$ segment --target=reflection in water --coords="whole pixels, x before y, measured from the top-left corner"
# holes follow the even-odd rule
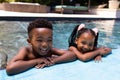
[[[54,34],[56,42],[55,40],[54,43],[55,47],[62,48],[66,48],[67,50],[68,46],[68,42],[67,41],[69,36],[75,25],[82,23],[86,24],[87,29],[88,28],[92,28],[97,27],[99,30],[100,35],[99,33],[98,47],[99,46],[104,46],[112,48],[120,48],[120,40],[119,42],[120,38],[120,31],[119,27],[120,25],[120,21],[110,20],[99,20],[93,21],[94,20],[90,21],[87,21],[73,22],[74,21],[70,22],[58,22],[55,24],[55,28],[54,33],[57,33],[55,34]],[[58,33],[59,35],[59,36],[57,35]],[[58,44],[59,43],[61,44]]]
[[[107,46],[113,48],[120,48],[120,31],[119,27],[120,25],[120,21],[113,22],[115,21],[113,20],[98,20],[100,21],[96,20],[98,21],[82,21],[78,22],[74,21],[57,21],[53,22],[54,29],[53,32],[53,46],[57,47],[58,48],[67,49],[68,47],[68,37],[69,37],[71,32],[76,25],[81,23],[85,23],[86,25],[86,27],[91,28],[97,27],[99,29],[100,33],[98,43],[99,46]],[[0,32],[0,53],[4,53],[8,54],[8,60],[9,60],[16,54],[20,47],[27,45],[27,40],[26,42],[27,36],[27,27],[29,22],[10,21],[0,21],[0,29],[1,27]]]
[[[111,41],[112,35],[114,24],[114,20],[107,20],[105,21],[94,21],[93,24],[96,25],[96,26],[99,30],[100,33],[99,38],[99,46],[108,46],[108,45]],[[108,44],[107,45],[107,43],[108,43]]]
[[[99,42],[99,46],[108,46],[112,48],[116,48],[120,47],[120,40],[119,42],[120,38],[120,28],[119,30],[120,22],[119,24],[120,21],[110,20],[107,20],[103,21],[94,21],[93,23],[97,25],[95,26],[99,29],[100,33]]]
[[[19,22],[14,22],[8,21],[10,22],[1,21],[0,24],[0,29],[1,27],[0,32],[0,52],[3,53],[7,53],[8,55],[8,59],[9,59],[14,55],[16,54],[19,48],[27,44],[26,41],[26,36],[27,38],[26,34],[26,30],[22,27],[21,28],[21,24],[25,24],[26,26],[23,27],[26,27],[27,25],[29,23]]]

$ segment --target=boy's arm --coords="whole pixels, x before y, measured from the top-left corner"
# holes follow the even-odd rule
[[[27,54],[27,49],[25,47],[21,49],[18,54],[14,57],[13,58],[8,64],[6,68],[7,74],[11,75],[12,74],[16,74],[24,71],[35,66],[37,63],[38,62],[40,62],[40,59],[26,60],[25,59],[28,53]]]
[[[93,51],[85,53],[84,54],[77,50],[75,47],[72,46],[68,49],[74,52],[75,53],[79,60],[83,61],[87,61],[93,58],[98,55],[104,55],[108,54],[111,50],[110,48],[105,48],[107,49],[103,48],[99,48]]]
[[[66,50],[54,48],[52,48],[52,53],[56,55],[62,55],[67,52],[66,51]]]
[[[36,65],[36,68],[43,68],[47,66],[51,66],[55,64],[63,63],[70,62],[76,60],[76,56],[72,51],[64,50],[60,50],[55,48],[53,49],[57,51],[52,51],[54,55],[51,57],[46,57],[46,59],[50,62],[47,64],[40,64]],[[61,51],[62,51],[62,52],[61,53]],[[55,52],[57,53],[54,53]],[[57,56],[56,57],[56,55],[57,55]],[[52,63],[52,64],[51,65],[51,63]]]
[[[54,64],[62,63],[69,62],[76,60],[76,55],[72,52],[67,50],[63,50],[62,53],[63,54],[57,57],[52,60]],[[60,51],[61,51],[61,50],[60,49]]]

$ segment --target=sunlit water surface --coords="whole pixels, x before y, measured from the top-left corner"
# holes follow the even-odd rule
[[[61,49],[68,49],[68,38],[70,35],[72,31],[75,26],[81,23],[83,23],[85,24],[87,28],[93,28],[95,27],[99,29],[99,35],[98,46],[104,46],[109,47],[114,49],[116,48],[120,48],[120,22],[118,19],[117,21],[113,20],[87,20],[83,21],[56,21],[52,22],[54,27],[52,28],[54,28],[53,33],[53,46]],[[30,22],[13,21],[0,21],[0,53],[4,53],[8,54],[8,60],[10,60],[17,52],[22,46],[24,46],[28,45],[26,40],[27,38],[27,27],[29,23]]]

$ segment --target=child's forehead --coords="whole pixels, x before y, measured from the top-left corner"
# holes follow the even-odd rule
[[[52,33],[52,29],[46,28],[35,28],[31,31],[37,31],[44,32],[48,31]]]
[[[35,28],[32,30],[32,34],[44,34],[51,35],[53,33],[51,29],[47,28]]]
[[[83,33],[82,33],[80,37],[89,37],[87,38],[91,37],[95,38],[94,34],[93,36],[91,32],[85,32]]]
[[[92,34],[86,33],[82,34],[78,39],[81,41],[83,41],[94,42],[95,38]]]

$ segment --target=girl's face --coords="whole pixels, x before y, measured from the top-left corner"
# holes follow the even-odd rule
[[[32,33],[32,37],[29,41],[29,42],[32,46],[33,50],[33,53],[36,53],[41,56],[45,56],[49,54],[50,54],[50,52],[52,45],[52,30],[47,28],[35,28],[34,30],[33,28],[31,35]]]
[[[78,38],[76,38],[75,42],[77,45],[78,50],[83,53],[93,50],[94,46],[94,42],[95,38],[90,32],[84,32],[86,33],[82,33]]]

